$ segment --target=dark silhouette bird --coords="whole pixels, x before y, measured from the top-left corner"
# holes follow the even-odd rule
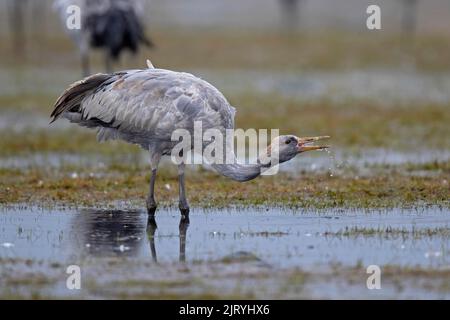
[[[105,69],[109,74],[112,70],[112,62],[119,60],[122,52],[126,50],[136,53],[142,44],[148,47],[154,47],[153,42],[145,35],[143,25],[140,19],[140,12],[142,12],[142,6],[139,0],[57,0],[54,7],[59,11],[63,24],[67,31],[78,47],[81,56],[83,73],[86,76],[90,74],[89,57],[89,47],[103,50],[105,54]],[[67,9],[72,5],[77,5],[81,10],[81,29],[67,29],[66,22],[68,18],[68,14]]]

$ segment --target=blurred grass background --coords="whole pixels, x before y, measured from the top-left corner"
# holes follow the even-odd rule
[[[147,33],[157,45],[155,49],[144,48],[136,56],[125,55],[115,69],[144,68],[148,57],[156,67],[192,72],[217,86],[237,109],[236,123],[239,128],[279,128],[282,133],[293,133],[300,136],[326,134],[332,135],[333,149],[361,152],[368,149],[384,150],[386,154],[397,151],[421,154],[433,152],[437,157],[422,165],[435,173],[431,189],[421,188],[420,195],[433,191],[444,201],[450,173],[448,169],[450,144],[450,2],[443,0],[417,1],[416,7],[410,7],[410,0],[389,0],[377,1],[381,8],[383,30],[369,31],[366,27],[366,8],[373,1],[359,0],[298,0],[297,15],[286,14],[279,0],[192,0],[147,0],[144,7],[143,15]],[[118,159],[106,166],[113,171],[121,160],[120,155],[141,155],[144,151],[121,142],[110,142],[99,145],[95,140],[95,133],[63,122],[48,126],[48,118],[57,97],[69,84],[81,78],[80,60],[76,48],[64,31],[56,12],[52,11],[50,0],[29,1],[25,8],[23,52],[14,49],[7,6],[9,0],[0,0],[0,162],[4,186],[9,185],[19,173],[10,167],[9,163],[44,154],[61,155],[101,155]],[[45,178],[47,162],[37,162],[32,183]],[[91,56],[94,72],[103,72],[103,55],[95,51]],[[60,171],[88,172],[99,169],[86,168],[80,160],[78,167],[67,166]],[[215,182],[216,176],[206,174],[195,188],[202,189],[210,176]],[[411,185],[407,195],[414,194],[418,181],[399,180]],[[413,27],[407,23],[407,11],[416,13]],[[297,190],[283,190],[289,199],[296,199]],[[132,173],[143,168],[131,161],[129,169]],[[345,181],[345,192],[358,189]],[[3,198],[13,202],[16,197],[3,193]],[[387,195],[395,186],[390,184],[384,191]],[[325,192],[322,197],[332,197],[331,204],[338,201]],[[258,189],[259,184],[249,184],[250,188]],[[404,168],[411,168],[415,163],[407,163]],[[335,179],[321,175],[318,179]],[[23,186],[31,181],[22,179]],[[66,197],[74,194],[67,189]]]
[[[380,1],[382,16],[382,31],[369,31],[365,26],[366,8],[370,1],[318,1],[298,0],[296,19],[283,14],[282,1],[273,0],[255,1],[149,1],[144,1],[144,18],[148,34],[157,45],[156,49],[143,48],[137,56],[126,55],[115,69],[144,68],[145,59],[150,58],[157,67],[194,72],[210,81],[223,91],[233,105],[238,107],[237,123],[239,127],[280,128],[282,132],[296,132],[300,135],[320,133],[333,135],[339,145],[366,147],[413,147],[420,142],[430,148],[448,147],[448,106],[450,98],[442,93],[450,90],[448,72],[450,65],[450,2],[437,0],[418,1],[416,7],[416,25],[413,30],[405,30],[404,15],[408,8],[408,0]],[[14,51],[8,19],[7,0],[2,0],[0,8],[0,65],[2,69],[0,80],[0,113],[25,111],[33,116],[47,116],[57,96],[72,82],[81,78],[80,62],[77,50],[65,33],[56,13],[51,8],[52,0],[29,1],[25,9],[24,31],[25,37],[23,56]],[[18,151],[45,151],[41,139],[51,139],[52,134],[39,127],[40,134],[21,141],[13,135],[25,133],[11,132],[11,125],[4,124],[0,129],[16,143]],[[318,95],[309,98],[308,88],[301,89],[308,94],[296,94],[296,90],[319,74],[325,79],[336,78]],[[358,82],[358,71],[362,74],[361,81],[367,81],[363,91],[370,90],[371,85],[381,86],[386,80],[404,83],[406,93],[392,86],[375,93],[352,91],[353,82]],[[91,56],[95,72],[103,72],[103,56],[98,51]],[[295,80],[276,86],[276,81],[288,74]],[[416,95],[407,95],[416,88],[425,92],[419,102]],[[14,151],[15,146],[2,145],[4,152]],[[269,83],[261,90],[254,88],[268,79]],[[292,87],[286,96],[279,88]],[[312,85],[322,86],[323,79],[317,79]],[[420,88],[423,77],[427,79],[427,87]],[[341,90],[339,83],[351,82]],[[432,89],[435,84],[440,89],[436,92]],[[341,101],[335,101],[334,96],[339,96]],[[395,99],[387,99],[391,93]],[[84,149],[81,142],[77,148]]]

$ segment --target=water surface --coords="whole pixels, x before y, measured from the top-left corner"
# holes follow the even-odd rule
[[[145,211],[120,211],[83,209],[79,210],[61,210],[23,209],[17,208],[0,210],[0,257],[46,260],[64,263],[73,263],[91,257],[129,257],[162,263],[172,263],[178,261],[181,255],[188,262],[204,262],[243,257],[249,257],[276,268],[300,267],[306,269],[335,264],[353,266],[359,263],[383,265],[393,264],[404,266],[449,266],[450,210],[433,207],[422,209],[399,209],[378,211],[338,210],[309,211],[305,210],[266,209],[192,210],[189,225],[180,226],[179,212],[175,210],[159,210],[154,224],[149,222]],[[180,252],[180,241],[185,246],[184,252]]]

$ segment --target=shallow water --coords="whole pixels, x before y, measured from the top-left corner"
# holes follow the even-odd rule
[[[430,266],[437,267],[450,266],[449,248],[450,210],[434,208],[404,210],[398,209],[382,211],[347,211],[335,210],[311,212],[278,209],[218,210],[192,210],[189,227],[180,228],[178,210],[159,210],[156,219],[157,228],[147,222],[147,214],[142,211],[72,210],[21,209],[16,207],[11,209],[0,209],[0,258],[21,258],[66,263],[82,262],[85,258],[106,257],[131,257],[148,261],[156,260],[161,263],[172,263],[184,259],[188,262],[203,262],[240,259],[256,260],[271,267],[280,268],[300,267],[307,270],[337,264],[347,266],[376,264],[381,266],[389,264],[404,266]],[[335,234],[355,227],[376,229],[373,234]],[[388,228],[404,233],[378,233]],[[437,230],[441,231],[429,235],[427,230]],[[180,252],[181,244],[185,244],[185,252]]]

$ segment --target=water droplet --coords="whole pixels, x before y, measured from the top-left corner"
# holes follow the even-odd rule
[[[425,258],[429,258],[440,257],[442,253],[439,251],[429,251],[431,252],[426,252],[425,254]]]
[[[130,250],[130,247],[124,245],[120,245],[118,248],[120,252],[124,252],[125,251]]]

